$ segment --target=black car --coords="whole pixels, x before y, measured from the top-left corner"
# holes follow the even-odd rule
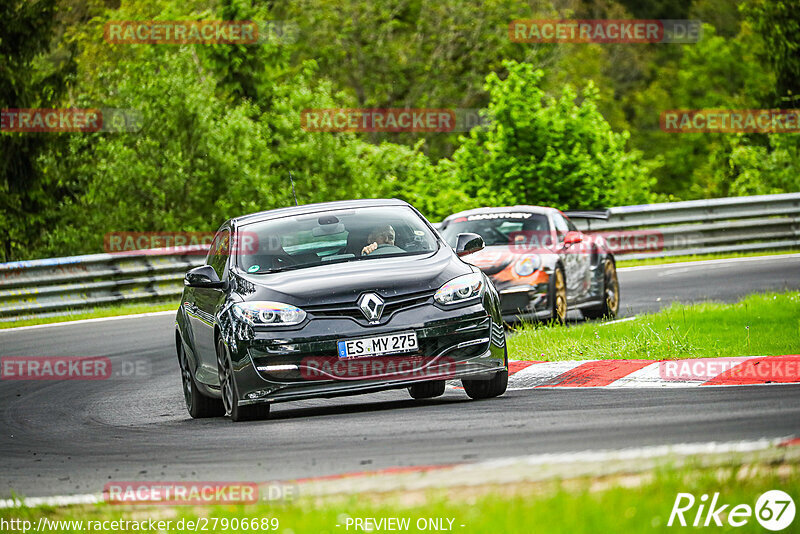
[[[483,239],[467,232],[457,237],[454,249],[447,245],[418,211],[400,200],[356,200],[291,207],[234,218],[224,223],[216,234],[204,265],[193,269],[185,275],[185,288],[177,315],[175,336],[186,404],[191,417],[231,416],[234,421],[266,417],[273,402],[364,393],[407,387],[413,398],[430,398],[444,394],[446,380],[459,378],[471,399],[499,396],[507,389],[508,363],[498,292],[484,274],[458,257],[483,249]]]
[[[470,256],[468,261],[489,275],[500,293],[504,320],[511,323],[521,320],[549,320],[564,324],[568,308],[580,310],[585,318],[615,317],[619,310],[620,290],[614,256],[603,235],[585,233],[578,230],[568,216],[555,208],[521,205],[519,206],[473,209],[448,216],[439,226],[439,232],[449,244],[455,246],[461,233],[467,232],[481,234],[486,246],[480,253]],[[604,212],[575,212],[573,216],[588,219],[608,217]]]

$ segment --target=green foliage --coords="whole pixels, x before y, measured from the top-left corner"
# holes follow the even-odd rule
[[[719,173],[730,150],[731,133],[668,133],[659,130],[659,118],[661,110],[674,109],[758,109],[764,97],[774,85],[774,78],[760,57],[761,43],[748,28],[744,28],[736,40],[719,36],[711,25],[703,25],[703,39],[693,45],[682,45],[682,53],[664,64],[657,75],[644,89],[630,96],[630,106],[635,111],[630,126],[637,131],[631,142],[634,146],[643,150],[648,157],[662,159],[664,164],[656,173],[658,180],[656,191],[676,199],[724,196],[730,184],[716,181],[721,177]],[[764,141],[756,136],[754,142]]]
[[[775,104],[779,106],[797,106],[800,102],[800,47],[800,3],[796,0],[753,0],[750,4],[742,4],[742,10],[753,23],[766,45],[765,59],[773,65],[777,80],[774,93],[776,97]]]
[[[320,76],[332,81],[336,89],[344,91],[353,107],[395,108],[416,107],[449,108],[482,108],[487,101],[482,87],[486,74],[501,70],[503,58],[540,62],[556,53],[552,47],[515,43],[509,40],[507,30],[509,21],[555,14],[553,10],[536,11],[523,0],[493,0],[478,2],[427,0],[382,1],[364,0],[292,0],[278,5],[271,11],[274,18],[292,20],[298,22],[300,38],[293,48],[293,60],[297,62],[313,59],[320,64]],[[457,146],[457,134],[393,134],[372,133],[369,138],[375,143],[386,141],[415,145],[421,137],[427,142],[421,147],[434,160],[451,154]]]
[[[663,109],[766,107],[798,88],[798,31],[795,1],[674,0],[667,3],[615,0],[533,5],[523,0],[457,1],[289,0],[283,3],[242,0],[13,0],[0,4],[0,108],[47,107],[98,107],[136,110],[142,116],[142,130],[129,133],[65,134],[24,134],[0,132],[0,261],[101,251],[103,233],[122,230],[153,231],[212,230],[227,217],[292,204],[288,175],[293,172],[300,203],[367,197],[398,197],[409,201],[434,220],[457,210],[482,205],[537,203],[563,208],[591,208],[652,201],[798,190],[798,135],[673,134],[659,131],[658,118]],[[523,18],[699,18],[710,22],[700,43],[685,45],[521,44],[508,40],[508,22]],[[464,135],[439,133],[332,133],[303,131],[300,118],[304,109],[336,107],[484,108],[491,125]],[[298,26],[297,41],[242,46],[110,44],[103,39],[103,25],[110,20],[207,20],[285,21]]]
[[[65,50],[55,50],[61,54],[50,53],[50,41],[57,11],[55,0],[3,0],[0,7],[0,109],[13,109],[49,107],[57,103],[72,68],[71,55]],[[34,240],[45,225],[55,203],[51,191],[59,189],[55,176],[42,175],[36,168],[36,159],[44,150],[57,148],[62,141],[59,137],[50,140],[46,135],[0,132],[0,223],[3,229],[0,239],[0,260],[12,258],[27,254],[26,243]]]
[[[308,90],[311,65],[282,84],[273,83],[268,110],[246,99],[233,106],[218,97],[214,75],[198,64],[190,47],[171,49],[145,48],[134,61],[121,61],[105,76],[115,91],[105,100],[113,107],[138,110],[142,113],[142,128],[139,132],[72,137],[68,154],[50,154],[42,164],[75,185],[80,194],[65,200],[61,218],[69,223],[51,231],[42,253],[59,254],[101,250],[103,234],[110,231],[164,231],[213,230],[228,217],[293,204],[288,172],[293,172],[300,202],[306,203],[358,197],[380,196],[402,186],[403,173],[396,170],[419,157],[405,147],[394,145],[375,147],[350,134],[338,135],[306,132],[299,128],[301,109],[334,106],[327,86]]]
[[[490,95],[488,110],[491,123],[488,127],[473,130],[453,156],[453,163],[449,168],[466,191],[473,205],[541,204],[561,208],[581,208],[647,202],[650,198],[651,180],[648,166],[641,161],[639,152],[626,150],[628,132],[614,133],[597,108],[598,93],[591,82],[579,96],[570,86],[565,86],[559,98],[547,97],[539,86],[545,73],[526,63],[506,62],[508,75],[504,80],[495,74],[488,76],[486,88]]]
[[[776,134],[768,137],[769,145],[765,146],[748,144],[745,137],[741,135],[734,138],[727,166],[720,169],[725,175],[716,180],[721,183],[730,183],[730,187],[724,194],[732,196],[785,193],[800,191],[800,134]]]

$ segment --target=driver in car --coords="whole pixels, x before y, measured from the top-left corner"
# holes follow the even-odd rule
[[[367,240],[368,244],[364,246],[361,252],[362,255],[368,255],[373,253],[380,254],[404,252],[401,248],[395,246],[395,232],[392,226],[387,224],[377,228],[370,233]]]

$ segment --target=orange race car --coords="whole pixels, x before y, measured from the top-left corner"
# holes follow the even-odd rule
[[[614,317],[619,309],[619,286],[614,257],[604,237],[580,232],[567,215],[556,209],[536,206],[515,206],[511,207],[483,208],[460,212],[447,217],[439,226],[439,232],[452,247],[461,233],[476,233],[482,237],[486,246],[482,251],[470,255],[464,260],[478,267],[492,279],[500,294],[503,317],[508,323],[524,319],[551,320],[564,324],[568,308],[579,309],[586,318]],[[576,212],[575,216],[585,218],[608,218],[604,212]]]

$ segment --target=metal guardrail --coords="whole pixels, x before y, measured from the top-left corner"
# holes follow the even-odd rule
[[[6,263],[0,264],[0,321],[16,320],[33,317],[68,315],[80,310],[110,304],[176,300],[182,292],[182,281],[186,270],[203,263],[207,247],[187,247],[182,249],[162,250],[157,249],[116,254],[100,254]]]
[[[618,207],[610,208],[608,221],[573,220],[581,230],[622,235],[642,234],[655,236],[659,239],[657,247],[640,249],[633,247],[616,251],[619,258],[636,259],[731,252],[743,252],[800,248],[800,193],[754,196]]]
[[[115,254],[100,254],[6,263],[0,264],[0,321],[68,314],[102,305],[177,299],[181,293],[183,276],[185,271],[204,262],[204,247],[187,247],[178,251],[161,249]],[[657,248],[641,251],[636,249],[616,251],[619,257],[634,259],[729,252],[771,250],[800,248],[800,193],[783,194],[617,207],[610,209],[608,221],[575,220],[576,225],[583,230],[634,235],[638,232],[661,237]]]

